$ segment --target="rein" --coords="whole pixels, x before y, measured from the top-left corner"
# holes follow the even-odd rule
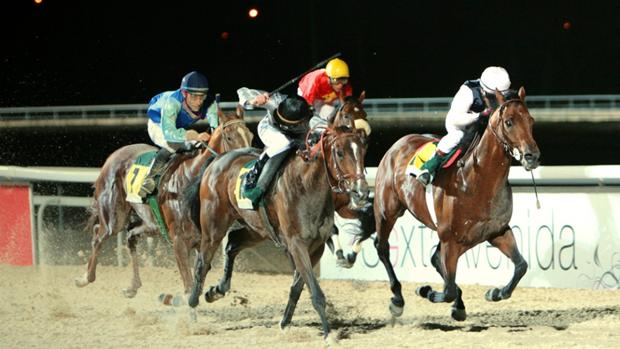
[[[506,142],[504,138],[499,136],[499,135],[489,121],[488,127],[497,140],[503,147],[507,155],[511,156],[517,160],[517,161],[521,161],[522,155],[520,151]],[[517,102],[522,103],[521,99],[513,99],[506,101],[501,105],[500,105],[497,112],[500,124],[503,131],[503,115],[508,104]]]
[[[327,134],[333,133],[333,129],[327,128],[321,133],[319,141],[308,150],[304,160],[308,161],[317,158],[319,152],[321,153],[324,167],[328,175],[328,182],[331,188],[334,193],[349,193],[347,187],[350,180],[365,179],[365,174],[345,174],[336,158],[337,158],[336,151],[333,146],[334,142],[339,139],[346,137],[354,137],[359,135],[353,132],[346,132],[339,135],[335,135],[330,139],[325,138]],[[333,167],[336,173],[336,177],[334,177],[329,169],[325,152],[325,141],[329,141],[327,147],[332,151],[332,157]],[[309,136],[312,132],[311,130],[306,138],[306,145],[309,145]]]

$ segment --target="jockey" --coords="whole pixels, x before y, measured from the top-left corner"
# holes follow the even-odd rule
[[[485,95],[489,100],[495,100],[494,93],[496,89],[504,94],[510,87],[511,83],[508,72],[504,68],[496,66],[490,66],[485,69],[479,79],[466,81],[460,88],[452,100],[450,109],[445,120],[445,126],[448,133],[439,142],[435,153],[433,157],[423,164],[421,173],[416,178],[425,186],[433,181],[436,171],[450,153],[458,144],[464,135],[464,131],[467,126],[477,121],[479,117],[483,117],[488,118],[492,113],[493,109],[487,106],[484,100]]]
[[[153,192],[156,185],[155,177],[162,173],[171,154],[180,148],[187,142],[208,141],[210,137],[208,132],[199,133],[194,130],[186,130],[187,127],[198,121],[208,117],[211,127],[217,127],[217,117],[213,121],[211,110],[207,116],[208,109],[212,106],[216,107],[214,100],[208,93],[209,87],[207,79],[204,75],[195,70],[183,76],[180,88],[176,90],[163,92],[155,96],[150,100],[147,112],[148,118],[148,134],[153,143],[160,147],[148,175],[143,182],[140,193],[143,197]]]
[[[350,75],[348,65],[341,59],[336,58],[329,61],[324,69],[315,70],[305,75],[300,81],[298,87],[298,95],[303,96],[323,120],[327,120],[336,114],[336,105],[341,98],[352,95],[352,87],[349,81]]]
[[[288,96],[278,93],[270,95],[264,91],[249,89],[244,87],[238,90],[239,102],[244,108],[251,109],[259,106],[267,110],[267,114],[259,123],[257,128],[258,134],[265,147],[263,152],[252,168],[247,174],[244,189],[245,196],[255,203],[265,192],[280,166],[293,146],[293,140],[304,136],[309,128],[309,121],[312,117],[312,112],[310,107],[304,99],[298,96]]]

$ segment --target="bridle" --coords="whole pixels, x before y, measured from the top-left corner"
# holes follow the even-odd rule
[[[365,179],[365,173],[359,173],[351,174],[344,171],[337,160],[337,150],[334,144],[337,140],[350,137],[360,137],[357,133],[353,131],[336,134],[329,138],[325,136],[335,133],[332,128],[326,128],[321,133],[320,139],[317,143],[310,147],[309,140],[309,136],[313,131],[311,130],[306,138],[306,145],[310,148],[305,156],[306,161],[317,158],[319,152],[321,153],[323,160],[323,164],[328,175],[328,181],[333,193],[350,193],[349,185],[353,181],[361,180]],[[336,172],[335,177],[329,169],[328,159],[326,155],[326,147],[331,150],[332,167]]]
[[[245,124],[245,121],[242,119],[233,119],[227,121],[221,125],[222,135],[222,136],[224,140],[224,148],[225,152],[230,151],[231,147],[230,143],[223,133],[226,128],[236,124],[242,123]]]
[[[513,99],[506,101],[500,105],[493,115],[498,114],[499,123],[501,128],[501,132],[502,136],[500,136],[495,129],[491,124],[490,117],[488,127],[497,140],[502,146],[506,154],[514,158],[518,161],[521,161],[523,155],[519,149],[515,147],[510,144],[505,140],[504,133],[505,125],[503,117],[506,110],[507,105],[511,103],[523,103],[523,101],[519,99]]]

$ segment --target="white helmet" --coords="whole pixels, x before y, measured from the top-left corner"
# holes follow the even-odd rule
[[[497,88],[501,93],[510,88],[511,82],[509,76],[507,72],[504,68],[496,66],[490,66],[485,69],[482,74],[480,78],[481,85],[484,91],[488,93],[494,92]]]

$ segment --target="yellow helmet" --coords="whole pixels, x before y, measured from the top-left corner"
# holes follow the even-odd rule
[[[341,59],[336,58],[329,61],[326,66],[325,70],[328,77],[332,79],[345,78],[349,78],[349,69],[347,64]]]

